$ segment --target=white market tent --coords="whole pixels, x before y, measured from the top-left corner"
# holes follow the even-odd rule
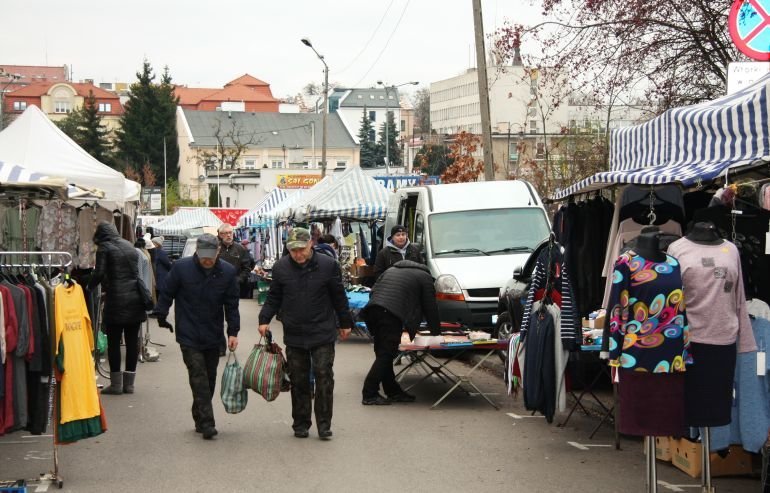
[[[610,171],[598,173],[556,193],[553,197],[558,200],[577,193],[581,193],[617,184],[631,184],[650,185],[676,183],[689,186],[716,178],[731,168],[752,164],[758,160],[770,157],[770,101],[767,94],[770,89],[770,73],[754,83],[735,93],[712,101],[685,107],[671,109],[646,123],[612,131],[610,138]]]
[[[272,211],[290,195],[287,191],[276,187],[261,199],[239,219],[238,226],[251,226],[268,225],[273,222],[272,217],[268,217],[267,214]]]
[[[334,180],[329,182],[324,188],[311,195],[306,195],[300,204],[292,208],[294,219],[303,221],[339,218],[358,221],[370,221],[380,219],[385,219],[390,193],[382,183],[364,174],[360,167],[355,166],[348,169],[340,175],[335,175]],[[312,188],[311,192],[322,183]]]
[[[59,129],[37,106],[30,105],[25,111],[0,133],[0,160],[15,163],[33,172],[51,176],[62,176],[69,183],[83,188],[101,191],[105,200],[121,205],[127,201],[138,200],[140,187],[138,183],[126,179],[123,174],[96,160]],[[98,193],[93,195],[99,197]]]
[[[166,219],[153,225],[153,233],[156,235],[179,235],[188,236],[192,233],[200,233],[204,227],[212,227],[217,228],[224,222],[207,208],[181,208]]]

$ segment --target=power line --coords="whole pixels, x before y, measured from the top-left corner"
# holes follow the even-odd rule
[[[388,46],[399,25],[405,14],[411,0],[407,0],[403,10],[394,27],[384,46],[372,64],[366,72],[361,78],[353,87],[358,87],[359,85],[377,63]]]
[[[378,24],[372,34],[363,47],[353,59],[341,70],[337,72],[338,74],[343,73],[349,69],[353,64],[363,53],[368,47],[371,42],[372,41],[382,25],[389,11],[395,0],[391,0],[390,4],[388,6],[382,16]]]

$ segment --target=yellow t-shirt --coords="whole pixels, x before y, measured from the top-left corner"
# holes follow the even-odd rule
[[[61,349],[64,356],[64,371],[60,384],[60,411],[59,422],[63,423],[100,416],[100,409],[95,380],[94,365],[91,353],[95,349],[91,322],[86,306],[82,287],[76,283],[69,287],[64,284],[55,287],[54,296],[56,332],[55,354],[59,357]]]

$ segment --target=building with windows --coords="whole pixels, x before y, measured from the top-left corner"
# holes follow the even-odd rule
[[[179,174],[180,196],[194,200],[207,200],[211,186],[218,185],[223,204],[228,207],[249,207],[276,185],[264,183],[260,180],[261,169],[289,170],[293,173],[320,173],[322,148],[322,115],[315,113],[297,113],[218,111],[200,111],[177,107],[177,130],[179,150]],[[359,147],[348,132],[339,114],[333,113],[327,119],[327,171],[332,172],[359,165]]]
[[[179,98],[179,104],[182,108],[195,110],[212,111],[279,112],[280,100],[273,97],[269,84],[248,74],[244,75],[225,84],[223,88],[189,88],[185,86],[175,86],[175,93]]]
[[[398,88],[385,88],[380,87],[364,89],[335,88],[329,96],[329,109],[331,114],[337,113],[356,144],[360,144],[358,136],[365,111],[373,126],[369,136],[371,140],[379,141],[381,129],[386,121],[388,113],[392,113],[398,134],[397,141],[402,149],[402,162],[406,165],[404,148],[412,137],[414,122],[414,109],[408,101],[401,99]],[[390,168],[392,172],[396,173],[405,171],[406,166]],[[360,163],[363,168],[372,167],[371,163]]]
[[[13,115],[21,114],[30,105],[38,106],[53,122],[63,120],[70,112],[81,109],[88,95],[93,92],[103,124],[110,132],[119,128],[123,107],[117,94],[102,89],[94,85],[93,81],[79,82],[36,82],[19,88],[5,94],[3,100],[4,104],[3,113]]]

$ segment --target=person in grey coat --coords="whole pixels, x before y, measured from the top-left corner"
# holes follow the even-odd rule
[[[375,359],[365,379],[362,392],[363,396],[362,405],[387,405],[393,402],[413,402],[415,397],[403,391],[394,377],[393,362],[398,354],[398,348],[403,330],[407,329],[412,339],[424,318],[432,334],[438,335],[441,329],[438,308],[435,298],[434,280],[426,266],[409,260],[401,260],[385,271],[375,283],[368,303],[362,312],[367,326],[374,339]],[[380,384],[388,398],[384,398],[379,392]]]

